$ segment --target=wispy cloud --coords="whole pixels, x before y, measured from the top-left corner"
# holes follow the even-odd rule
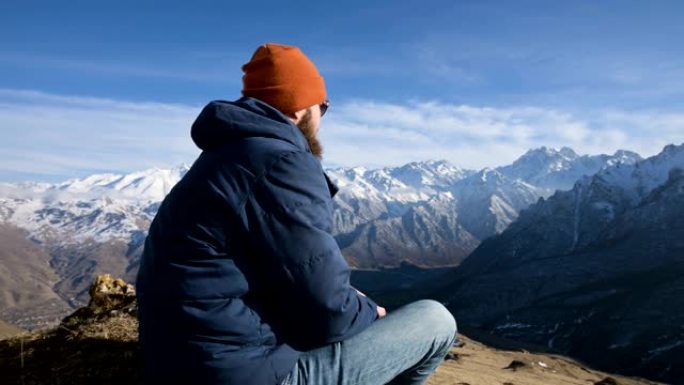
[[[374,166],[397,165],[416,160],[447,159],[461,167],[474,169],[510,163],[530,148],[570,146],[580,153],[612,153],[619,149],[630,149],[646,157],[658,152],[667,144],[684,142],[684,113],[663,111],[632,112],[614,109],[589,111],[582,114],[534,106],[495,107],[448,104],[434,101],[411,101],[400,105],[369,100],[350,100],[334,107],[321,123],[321,139],[325,147],[324,164],[329,165],[359,165]],[[202,106],[148,102],[142,103],[108,99],[59,95],[27,90],[0,89],[0,129],[3,139],[0,143],[0,180],[41,179],[65,178],[106,171],[121,172],[138,170],[150,167],[171,167],[181,163],[192,163],[199,153],[189,137],[190,127]]]
[[[408,161],[441,158],[449,160],[462,167],[477,169],[510,163],[529,149],[542,146],[557,147],[568,146],[585,154],[612,153],[621,148],[638,152],[643,156],[649,156],[659,152],[666,144],[684,142],[684,113],[652,111],[632,112],[616,110],[598,110],[579,115],[555,109],[525,106],[500,108],[445,104],[437,102],[414,101],[401,105],[359,100],[349,102],[331,111],[321,129],[321,136],[325,146],[327,159],[334,165],[398,165]]]
[[[684,62],[681,45],[673,44],[674,35],[681,34],[681,24],[676,27],[666,24],[653,26],[632,9],[632,14],[618,16],[624,9],[614,12],[595,12],[582,6],[570,5],[541,6],[533,10],[524,7],[501,4],[487,6],[483,4],[479,15],[491,13],[492,20],[497,20],[496,27],[486,32],[473,33],[471,28],[456,29],[450,26],[420,34],[406,41],[404,50],[413,53],[414,73],[421,73],[420,79],[435,93],[445,90],[438,98],[454,100],[450,95],[463,95],[463,100],[488,100],[499,105],[529,103],[536,105],[552,105],[566,107],[666,108],[676,106],[680,108],[684,89]],[[575,16],[567,15],[559,8],[565,8]],[[620,20],[620,25],[614,27],[615,20]]]
[[[61,96],[34,91],[0,89],[0,128],[3,138],[0,147],[0,175],[22,173],[26,174],[62,176],[82,175],[92,170],[121,170],[126,171],[155,166],[164,167],[192,161],[199,152],[189,139],[189,128],[201,106],[194,106],[154,103],[138,103],[97,98]]]

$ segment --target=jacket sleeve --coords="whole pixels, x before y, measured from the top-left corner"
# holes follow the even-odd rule
[[[279,298],[286,298],[286,306],[299,321],[299,326],[306,330],[306,339],[316,346],[344,340],[363,330],[377,318],[377,304],[367,297],[359,295],[350,284],[350,269],[332,235],[332,198],[320,162],[308,152],[294,152],[282,156],[258,181],[246,203],[248,231],[259,254],[280,276],[277,280],[284,282]]]

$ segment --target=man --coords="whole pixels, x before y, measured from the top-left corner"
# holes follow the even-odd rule
[[[148,232],[137,279],[141,348],[145,381],[149,384],[351,384],[420,384],[439,365],[455,338],[456,324],[450,313],[438,302],[422,300],[389,313],[349,284],[350,270],[332,236],[332,198],[338,190],[321,168],[322,148],[317,138],[320,121],[328,106],[324,81],[313,64],[297,47],[266,43],[258,48],[248,63],[243,66],[243,97],[236,101],[213,101],[207,105],[193,124],[190,136],[203,152],[162,203]]]

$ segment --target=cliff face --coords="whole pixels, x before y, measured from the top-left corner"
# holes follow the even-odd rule
[[[47,331],[22,334],[12,338],[0,341],[0,384],[38,384],[140,384],[137,334],[138,330],[134,288],[123,281],[100,275],[89,290],[91,297],[89,304],[63,319],[57,328]],[[655,383],[643,380],[611,376],[590,369],[578,363],[563,357],[530,353],[523,350],[513,351],[495,350],[461,335],[464,345],[453,348],[442,365],[428,381],[429,385],[466,384],[474,385],[509,384],[547,385],[552,384],[621,384],[630,385]]]

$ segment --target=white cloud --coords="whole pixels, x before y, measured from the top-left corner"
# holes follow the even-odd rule
[[[445,158],[462,167],[478,169],[487,166],[491,167],[510,163],[529,149],[542,146],[557,147],[568,146],[582,154],[612,153],[620,149],[636,151],[645,156],[656,154],[668,143],[681,143],[684,139],[684,114],[676,112],[633,112],[610,110],[588,112],[582,116],[561,110],[529,106],[500,108],[445,104],[433,101],[427,102],[413,101],[403,105],[358,100],[346,103],[332,110],[323,122],[321,133],[328,162],[337,165],[397,165],[413,160]]]
[[[150,167],[164,167],[194,160],[199,152],[194,146],[189,137],[190,126],[201,107],[155,103],[140,103],[97,98],[60,96],[33,91],[0,89],[0,131],[4,140],[0,143],[0,172],[57,175],[79,175],[85,170],[133,170]]]
[[[530,106],[498,108],[483,106],[453,105],[432,101],[409,101],[404,105],[362,100],[353,100],[335,106],[323,120],[321,128],[325,165],[359,165],[372,166],[397,165],[416,160],[447,159],[460,167],[476,169],[510,163],[530,148],[570,146],[581,154],[612,153],[619,149],[634,150],[645,156],[653,155],[670,143],[680,144],[684,139],[684,112],[633,112],[617,110],[589,111],[581,115],[560,110]],[[142,103],[98,98],[61,96],[34,91],[0,89],[0,179],[14,178],[18,175],[39,175],[76,176],[92,170],[133,171],[153,167],[170,167],[182,163],[191,163],[199,153],[189,137],[190,127],[202,106],[194,106],[146,102]]]

